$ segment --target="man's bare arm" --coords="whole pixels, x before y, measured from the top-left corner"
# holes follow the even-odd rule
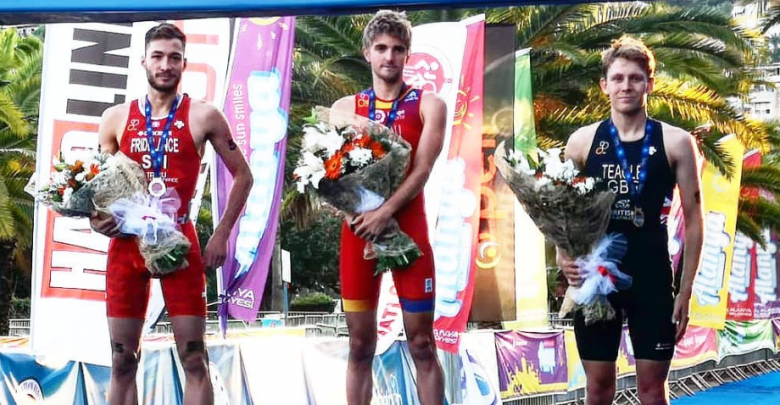
[[[447,111],[446,105],[440,97],[432,93],[426,93],[421,101],[421,111],[424,123],[420,141],[417,148],[414,161],[412,163],[413,167],[407,177],[389,199],[384,203],[383,208],[389,210],[392,216],[404,207],[422,191],[430,175],[434,164],[442,149],[445,135]]]
[[[680,341],[684,335],[688,325],[689,317],[689,306],[695,274],[697,270],[702,245],[703,221],[700,188],[700,177],[695,152],[694,138],[682,129],[672,127],[668,127],[664,130],[669,132],[667,151],[679,189],[685,224],[685,244],[683,258],[683,266],[679,293],[675,300],[672,322],[676,322],[676,342]]]
[[[703,218],[700,189],[700,177],[695,153],[694,138],[680,129],[674,129],[681,132],[675,141],[670,147],[674,165],[673,169],[679,188],[685,224],[685,246],[683,260],[683,272],[680,289],[680,295],[686,294],[690,296],[695,273],[698,265],[702,242],[703,224]]]
[[[105,110],[101,117],[101,121],[99,125],[99,150],[104,153],[115,154],[118,150],[118,136],[119,120],[121,119],[122,105],[113,106]]]
[[[213,233],[218,234],[229,234],[243,209],[250,192],[253,181],[253,177],[246,160],[241,151],[234,142],[229,124],[223,113],[211,107],[206,122],[212,123],[207,139],[211,144],[233,177],[233,183],[224,212],[217,227]]]

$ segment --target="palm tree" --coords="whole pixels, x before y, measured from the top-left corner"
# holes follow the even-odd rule
[[[517,25],[517,48],[531,47],[535,113],[540,144],[544,146],[561,145],[576,127],[608,117],[609,101],[599,92],[600,52],[625,33],[644,39],[659,59],[655,90],[649,101],[650,115],[684,128],[692,129],[709,123],[714,129],[698,139],[700,147],[706,158],[723,172],[730,175],[732,163],[717,146],[717,140],[725,134],[734,133],[749,148],[770,149],[770,131],[767,126],[744,117],[729,104],[728,97],[745,97],[751,86],[760,82],[752,68],[762,56],[754,50],[761,41],[759,34],[738,27],[723,8],[683,8],[655,2],[651,4],[633,2],[629,3],[585,4],[558,6],[515,7],[481,10],[436,10],[411,13],[409,18],[416,24],[447,20],[452,21],[485,11],[487,23],[504,23]],[[353,93],[369,84],[370,73],[360,54],[361,31],[369,16],[307,17],[299,20],[297,58],[313,64],[296,70],[293,104],[299,100],[304,113],[313,104],[328,105],[341,95]],[[316,202],[311,196],[299,196],[291,190],[285,199],[288,217],[303,219]],[[296,160],[296,134],[300,133],[293,108],[288,155],[292,166]],[[739,228],[747,230],[749,223],[743,223]]]
[[[0,336],[9,332],[7,322],[12,293],[10,287],[17,268],[16,262],[24,262],[24,252],[32,245],[34,203],[33,198],[24,191],[26,185],[35,172],[35,149],[37,132],[38,102],[40,94],[42,59],[42,43],[36,36],[21,38],[14,29],[0,30],[0,269],[3,269],[0,284]]]

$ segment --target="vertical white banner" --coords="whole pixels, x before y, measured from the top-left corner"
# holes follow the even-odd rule
[[[52,171],[52,158],[61,152],[66,160],[73,160],[98,151],[98,123],[105,108],[143,96],[147,88],[146,73],[140,62],[143,55],[145,31],[157,23],[137,23],[133,25],[121,24],[58,24],[46,26],[47,38],[45,42],[38,143],[37,184],[47,184]],[[35,222],[31,338],[34,351],[41,354],[56,354],[70,359],[93,364],[110,365],[111,357],[105,306],[105,275],[109,240],[91,230],[88,220],[62,217],[42,206],[36,206]],[[183,76],[182,89],[196,99],[208,99],[223,94],[229,39],[228,19],[179,22],[188,37],[186,53],[190,64]],[[153,303],[149,310],[162,307]]]
[[[404,81],[413,87],[435,92],[441,96],[447,105],[447,123],[444,143],[442,151],[437,159],[424,189],[425,206],[430,240],[434,239],[444,179],[447,174],[446,169],[461,72],[461,68],[467,34],[466,24],[462,22],[448,22],[422,25],[413,28],[411,54],[404,70]],[[391,346],[403,329],[402,315],[399,301],[390,272],[383,275],[377,313],[378,335],[377,354],[383,353]]]

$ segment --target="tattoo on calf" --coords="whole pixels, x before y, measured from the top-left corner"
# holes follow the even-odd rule
[[[124,353],[124,345],[121,343],[114,343],[113,346],[113,351],[117,353]]]
[[[701,195],[700,191],[696,191],[694,195],[695,200],[697,203],[701,203]]]
[[[228,137],[228,145],[230,150],[233,151],[237,149],[237,146],[232,137]]]

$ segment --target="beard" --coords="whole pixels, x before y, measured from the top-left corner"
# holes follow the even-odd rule
[[[171,74],[174,76],[174,80],[172,82],[163,84],[164,83],[158,83],[154,74],[147,70],[147,79],[150,86],[154,89],[160,92],[165,93],[172,93],[177,91],[181,79],[180,75]]]
[[[381,68],[374,70],[374,74],[380,79],[389,84],[395,84],[401,81],[403,77],[403,68],[401,67],[397,68],[395,72],[386,72]]]

